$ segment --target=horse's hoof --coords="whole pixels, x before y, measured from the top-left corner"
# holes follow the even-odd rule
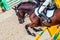
[[[36,34],[32,33],[32,36],[36,37]]]

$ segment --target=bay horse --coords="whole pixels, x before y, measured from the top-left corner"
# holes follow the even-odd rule
[[[42,18],[39,18],[35,15],[34,11],[37,6],[36,3],[33,2],[24,2],[18,5],[18,7],[15,8],[15,10],[18,17],[19,23],[24,23],[24,18],[25,18],[25,15],[26,13],[29,14],[29,17],[31,21],[31,23],[30,23],[25,26],[26,31],[28,32],[28,34],[33,35],[34,36],[36,34],[32,33],[28,30],[28,27],[31,27],[33,30],[38,31],[38,30],[36,30],[34,27],[37,27],[42,25],[42,22],[43,21]],[[54,25],[55,23],[53,21],[51,23],[47,23],[45,22],[45,23],[43,23],[45,26],[51,26],[53,24]],[[48,24],[50,24],[48,25]],[[31,5],[30,4],[31,4]],[[34,4],[34,5],[33,4]],[[30,6],[29,6],[30,5]],[[33,7],[32,7],[33,6]],[[40,31],[40,30],[39,30]]]
[[[51,19],[51,23],[46,23],[45,21],[44,23],[42,22],[43,20],[42,18],[39,18],[35,14],[33,9],[35,9],[37,7],[36,4],[33,2],[33,4],[32,3],[26,2],[26,3],[21,3],[15,10],[18,17],[18,19],[20,23],[23,23],[24,21],[21,20],[24,20],[25,16],[26,13],[29,13],[29,17],[31,21],[31,23],[27,24],[25,27],[27,31],[30,35],[35,35],[29,32],[28,27],[30,27],[33,28],[35,30],[34,27],[37,27],[42,25],[42,23],[46,26],[49,27],[49,26],[56,25],[56,24],[60,24],[60,19],[59,18],[60,18],[59,14],[60,15],[60,9],[56,9],[53,16],[50,18]],[[30,7],[32,7],[32,5],[33,5],[33,8],[30,9]],[[29,4],[31,4],[31,6],[28,6]],[[23,4],[25,4],[24,6]],[[26,5],[27,3],[28,5]],[[25,6],[27,7],[25,8]],[[20,6],[22,6],[20,7]],[[26,9],[26,8],[28,8]],[[34,5],[33,5],[34,4]],[[29,11],[28,11],[29,10]],[[22,15],[22,16],[21,16]]]

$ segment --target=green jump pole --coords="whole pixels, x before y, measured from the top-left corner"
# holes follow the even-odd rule
[[[2,0],[2,2],[1,6],[4,10],[8,10],[9,8],[9,6],[7,2],[5,1],[7,0]]]

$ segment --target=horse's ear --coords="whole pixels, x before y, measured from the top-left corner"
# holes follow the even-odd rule
[[[15,5],[12,9],[16,10],[16,6]]]

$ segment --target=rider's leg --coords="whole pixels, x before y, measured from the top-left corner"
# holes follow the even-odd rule
[[[50,18],[48,17],[43,13],[39,14],[40,17],[44,17],[46,22],[49,22],[50,24]]]

